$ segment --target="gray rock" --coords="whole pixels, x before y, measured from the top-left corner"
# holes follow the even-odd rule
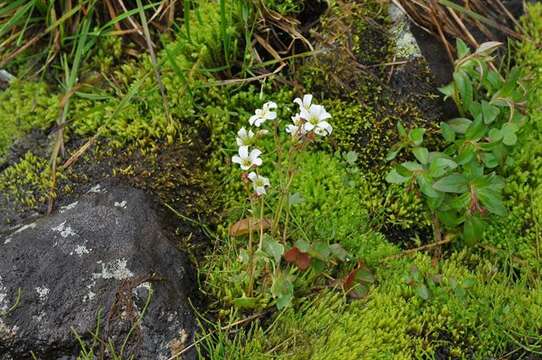
[[[32,359],[32,352],[39,359],[69,359],[76,356],[79,348],[75,332],[90,346],[99,321],[100,339],[114,343],[118,355],[124,341],[128,338],[124,353],[125,359],[134,354],[134,359],[167,359],[192,341],[195,325],[187,297],[192,292],[193,284],[186,258],[170,241],[159,211],[142,191],[123,186],[97,185],[77,202],[62,208],[55,215],[21,226],[7,235],[0,236],[0,359]],[[95,356],[103,350],[109,359],[108,349],[94,348]],[[194,353],[185,355],[185,359],[194,357]]]

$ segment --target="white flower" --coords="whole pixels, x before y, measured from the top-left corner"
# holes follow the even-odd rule
[[[287,125],[285,131],[295,137],[303,135],[305,132],[303,126],[303,120],[300,115],[301,114],[295,114],[297,115],[291,117],[293,124],[291,124]]]
[[[311,105],[309,109],[301,108],[301,112],[300,116],[306,121],[304,125],[304,130],[308,132],[313,130],[317,135],[324,136],[331,134],[332,130],[332,126],[325,120],[331,118],[331,115],[327,112],[323,106],[319,105]]]
[[[302,110],[302,108],[309,110],[311,106],[313,96],[311,94],[307,94],[303,96],[303,100],[299,99],[301,98],[296,98],[294,101],[294,103],[298,104]]]
[[[301,127],[292,124],[288,124],[290,125],[287,125],[285,131],[295,137],[296,136],[298,135],[300,128]]]
[[[262,165],[262,159],[258,157],[261,155],[261,151],[257,149],[253,149],[249,154],[248,146],[239,146],[239,155],[232,156],[232,162],[239,164],[242,170],[247,170],[254,166],[258,166]]]
[[[238,132],[237,135],[236,141],[238,146],[248,146],[252,144],[252,140],[255,134],[252,130],[247,131],[243,126]]]
[[[254,172],[252,172],[248,174],[248,177],[250,181],[251,179],[253,186],[254,190],[258,196],[265,194],[266,194],[266,187],[270,187],[270,183],[269,178],[258,175]]]
[[[255,125],[253,126],[260,127],[266,120],[272,120],[276,119],[277,115],[275,111],[270,111],[277,108],[277,104],[271,101],[264,104],[262,108],[255,111],[255,115],[251,116],[249,120],[250,125]]]
[[[303,123],[303,119],[302,119],[300,114],[296,114],[296,115],[291,117],[292,121],[294,125],[299,126]]]

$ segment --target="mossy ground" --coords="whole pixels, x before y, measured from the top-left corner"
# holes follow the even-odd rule
[[[148,55],[121,62],[121,42],[108,39],[85,70],[86,74],[108,73],[108,81],[97,81],[81,90],[90,96],[73,97],[66,140],[71,155],[96,133],[99,140],[73,166],[58,173],[57,205],[71,201],[97,181],[115,177],[147,190],[186,218],[178,219],[184,247],[195,251],[202,288],[213,324],[205,324],[197,351],[210,359],[448,359],[526,358],[541,351],[542,289],[539,284],[541,243],[542,147],[541,143],[542,65],[542,5],[532,6],[524,24],[534,40],[518,45],[517,60],[532,78],[528,112],[532,115],[532,131],[526,131],[516,164],[509,168],[506,190],[510,215],[492,223],[481,246],[469,249],[449,246],[441,260],[422,253],[402,254],[402,250],[432,241],[419,196],[382,181],[388,166],[384,156],[396,139],[395,124],[399,119],[409,127],[427,126],[431,137],[444,113],[426,71],[415,72],[422,89],[413,95],[403,85],[400,70],[378,65],[392,61],[393,47],[386,38],[387,13],[380,1],[366,0],[357,3],[334,1],[310,39],[323,54],[295,63],[286,78],[297,86],[290,88],[271,78],[259,85],[217,86],[209,69],[224,66],[227,58],[221,45],[218,7],[213,1],[191,11],[190,36],[184,26],[175,37],[164,40],[165,47],[159,55],[172,118],[167,118]],[[334,132],[331,145],[312,148],[304,157],[293,187],[303,200],[292,210],[297,222],[312,238],[339,242],[374,271],[377,280],[366,298],[354,301],[323,283],[324,290],[302,292],[292,306],[281,312],[269,312],[242,326],[215,331],[243,316],[231,308],[231,300],[243,292],[237,285],[239,241],[226,237],[226,226],[239,218],[245,209],[238,174],[228,160],[235,151],[235,132],[264,101],[275,100],[281,109],[293,109],[290,101],[302,91],[313,93],[333,116]],[[0,160],[14,140],[37,128],[47,135],[57,118],[60,93],[53,85],[19,80],[0,94],[0,122],[7,125],[0,130]],[[6,162],[0,173],[0,215],[3,221],[19,221],[22,214],[45,210],[50,181],[47,148],[23,154],[17,162]],[[284,15],[300,16],[304,10],[291,1],[269,1],[269,7]],[[202,243],[203,231],[193,223],[200,223],[214,234],[211,251],[208,242]],[[344,159],[346,151],[356,151],[358,158],[355,164]],[[234,38],[242,30],[232,27]]]

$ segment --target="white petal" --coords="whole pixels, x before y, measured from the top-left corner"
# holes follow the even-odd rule
[[[295,100],[294,98],[294,103],[298,104],[301,109],[302,107],[303,109],[304,105],[301,99],[300,98],[296,98]]]
[[[252,160],[259,157],[262,153],[259,149],[253,149],[250,153],[249,158]]]
[[[249,155],[248,146],[240,146],[239,149],[239,156],[242,158],[247,158]]]
[[[266,190],[265,187],[255,187],[255,191],[257,195],[261,195],[266,194]]]
[[[247,165],[241,165],[241,169],[244,170],[249,170],[251,167],[251,165],[245,166]]]
[[[308,122],[304,124],[304,130],[308,132],[313,130],[315,126],[312,124]]]
[[[321,111],[319,119],[322,120],[328,119],[332,117],[331,114],[328,113],[322,105],[322,111]]]
[[[316,127],[314,130],[315,133],[320,136],[326,136],[327,134],[327,132],[322,128]]]
[[[248,178],[253,182],[257,179],[257,174],[255,172],[251,172],[248,174]]]
[[[323,108],[323,106],[319,105],[311,105],[310,110],[311,115],[316,116],[314,117],[320,118]]]
[[[246,131],[245,127],[243,127],[238,131],[237,135],[241,138],[247,137],[247,129]]]
[[[275,102],[271,101],[268,102],[264,104],[264,108],[271,109],[275,109],[277,108],[277,104]]]
[[[232,162],[234,163],[241,164],[242,161],[240,157],[236,155],[232,157]]]
[[[243,146],[245,145],[244,140],[238,137],[237,136],[236,141],[237,145],[239,146]]]
[[[328,134],[331,134],[332,130],[332,126],[326,121],[320,121],[317,126],[320,128],[324,129]]]
[[[305,94],[303,98],[303,107],[308,108],[311,106],[313,96],[311,95],[313,94]]]
[[[307,120],[309,119],[311,115],[308,110],[302,107],[299,116],[300,114],[300,118]]]
[[[263,182],[264,186],[270,186],[270,182],[268,178],[267,177],[263,177],[263,175],[261,178]]]
[[[259,127],[265,122],[265,119],[264,119],[260,117],[256,118],[256,119],[253,124],[254,126]]]
[[[263,162],[261,158],[256,158],[252,160],[252,163],[257,166],[261,166]]]
[[[254,115],[250,117],[249,120],[250,125],[254,125],[254,124],[260,117],[258,115]]]
[[[252,138],[254,136],[254,132],[251,130],[249,130],[248,135],[249,138]]]
[[[267,116],[266,117],[267,119],[272,120],[276,119],[277,115],[277,113],[275,112],[269,112]]]

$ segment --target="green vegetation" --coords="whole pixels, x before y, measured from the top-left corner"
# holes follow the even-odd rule
[[[509,154],[514,161],[498,162],[497,170],[505,182],[496,207],[507,210],[507,216],[491,218],[474,247],[464,247],[460,241],[450,241],[435,258],[424,251],[434,249],[423,195],[383,180],[389,170],[386,154],[403,137],[415,144],[414,154],[421,165],[426,165],[428,149],[455,147],[446,154],[458,164],[457,151],[467,134],[444,130],[444,143],[437,130],[438,115],[425,113],[424,101],[434,95],[424,93],[422,102],[399,98],[387,81],[390,69],[372,66],[391,61],[392,48],[386,39],[387,12],[379,1],[332,2],[312,40],[317,50],[331,47],[335,50],[291,61],[292,72],[269,76],[254,51],[254,35],[265,10],[244,0],[190,2],[176,31],[162,37],[156,56],[167,105],[155,75],[152,57],[146,54],[132,56],[135,44],[110,36],[97,39],[88,56],[82,58],[80,66],[65,66],[79,77],[58,75],[59,82],[68,86],[18,79],[0,94],[0,158],[4,158],[12,143],[35,128],[49,133],[61,114],[62,98],[71,90],[64,137],[69,157],[90,137],[97,136],[97,145],[82,156],[71,170],[59,169],[60,190],[73,189],[72,182],[92,181],[109,172],[155,194],[183,220],[199,223],[213,243],[196,253],[199,283],[209,307],[203,309],[196,348],[202,357],[213,359],[386,359],[439,358],[472,359],[537,357],[542,351],[542,289],[540,285],[542,196],[542,5],[531,5],[522,25],[531,39],[514,45],[519,74],[526,79],[527,103],[514,99],[529,117]],[[237,151],[235,134],[266,101],[276,102],[278,119],[289,120],[296,108],[291,99],[310,91],[332,116],[330,142],[319,142],[297,156],[295,174],[287,194],[270,190],[263,207],[267,215],[283,200],[289,205],[286,241],[280,240],[287,216],[282,212],[260,263],[252,295],[248,290],[248,236],[231,236],[231,225],[251,215],[238,169],[229,161]],[[0,170],[0,196],[6,206],[23,210],[42,207],[51,188],[49,154],[26,153],[18,162]],[[465,100],[486,101],[499,89],[485,89],[487,77],[479,84],[472,62],[448,92],[458,103],[463,116],[476,121],[477,109],[465,104]],[[286,265],[285,253],[293,249],[318,257],[314,244],[326,244],[319,252],[331,252],[329,245],[339,244],[343,256],[327,257],[323,267],[302,271],[296,260]],[[284,16],[297,16],[305,10],[297,1],[266,0],[263,4]],[[284,164],[267,162],[261,171],[277,189],[284,178]],[[294,274],[284,293],[273,290],[273,267],[280,263],[282,274]],[[515,137],[501,133],[511,111],[507,104],[499,103],[499,113],[487,125],[499,124],[500,139]],[[270,134],[257,143],[265,155],[274,156],[275,141]],[[186,247],[193,250],[198,231],[185,234]],[[82,358],[95,356],[92,347],[81,340]],[[236,79],[264,74],[264,80],[247,84]],[[77,41],[68,38],[62,49],[77,49]],[[483,167],[492,169],[495,161],[484,155]],[[399,135],[395,127],[398,120],[405,124]],[[281,125],[279,141],[288,138]],[[17,58],[13,68],[29,59]],[[421,127],[426,151],[420,149],[422,134]],[[283,296],[280,311],[274,306]],[[486,68],[483,76],[495,76]],[[507,80],[517,75],[507,72]]]
[[[448,97],[452,97],[462,117],[440,123],[441,133],[448,146],[444,151],[430,151],[422,145],[425,128],[416,128],[408,131],[398,122],[398,132],[403,140],[391,149],[388,160],[394,160],[402,149],[409,148],[416,160],[404,162],[393,169],[386,178],[389,183],[404,184],[409,188],[417,186],[425,198],[432,222],[435,242],[442,242],[444,237],[456,236],[458,226],[463,225],[462,238],[470,246],[481,240],[489,214],[504,216],[507,212],[502,200],[502,191],[506,182],[501,176],[505,164],[514,162],[509,156],[518,142],[518,132],[528,119],[519,107],[525,100],[526,95],[522,85],[520,70],[514,67],[505,79],[495,70],[490,69],[490,63],[494,60],[491,55],[499,45],[498,43],[484,43],[473,53],[462,41],[458,40],[458,58],[455,63],[454,81],[440,90]]]

